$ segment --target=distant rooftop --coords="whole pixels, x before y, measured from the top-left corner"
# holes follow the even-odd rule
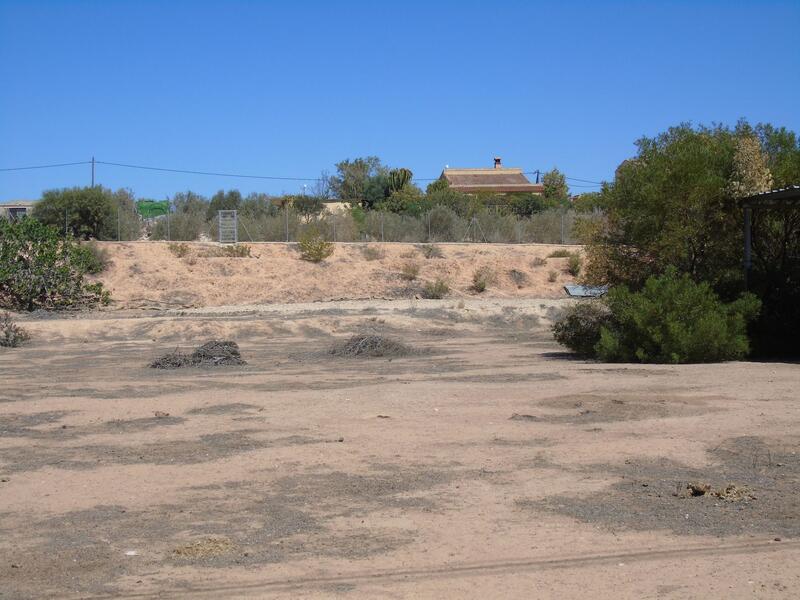
[[[445,168],[440,178],[447,180],[451,189],[465,193],[513,193],[517,192],[532,193],[542,193],[544,188],[541,184],[531,183],[524,174],[521,168],[511,168],[503,167],[500,158],[496,156],[494,168]]]

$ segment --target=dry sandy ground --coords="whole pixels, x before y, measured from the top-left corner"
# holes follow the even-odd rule
[[[567,271],[567,258],[546,258],[555,250],[581,251],[579,246],[481,244],[438,244],[442,258],[424,258],[423,245],[403,244],[336,244],[334,254],[324,262],[315,264],[300,260],[296,245],[268,243],[242,244],[251,247],[251,258],[217,256],[224,247],[210,243],[132,242],[128,243],[98,243],[108,254],[111,266],[99,277],[112,293],[115,308],[150,308],[212,306],[242,304],[307,302],[346,299],[384,298],[410,298],[419,295],[424,284],[439,278],[449,282],[452,297],[471,297],[477,295],[471,290],[474,271],[487,266],[495,276],[483,296],[506,298],[564,298],[563,285],[574,280]],[[402,267],[415,262],[420,268],[418,280],[408,282],[401,277]],[[549,281],[550,271],[555,272],[555,281]],[[371,248],[365,257],[366,246]]]
[[[34,336],[27,346],[0,354],[0,598],[704,598],[795,598],[800,595],[799,366],[779,363],[738,363],[686,366],[603,365],[571,359],[554,344],[544,328],[558,301],[377,301],[252,308],[240,315],[221,309],[165,313],[105,312],[70,318],[29,317],[22,322]],[[148,361],[178,346],[186,350],[214,336],[238,341],[247,366],[161,371],[148,368]],[[362,330],[394,337],[418,351],[402,358],[339,358],[326,353],[336,342]],[[738,496],[686,496],[687,482],[708,483],[714,491],[735,483]]]

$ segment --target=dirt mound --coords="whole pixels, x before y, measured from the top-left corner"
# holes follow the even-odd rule
[[[172,369],[184,367],[211,366],[224,366],[243,365],[248,364],[241,357],[238,345],[234,342],[213,340],[202,345],[189,355],[176,350],[156,359],[150,364],[150,368],[165,369]]]
[[[336,356],[359,357],[399,357],[408,356],[415,353],[413,349],[399,342],[383,336],[377,335],[355,335],[350,338],[344,343],[335,345],[329,352]]]

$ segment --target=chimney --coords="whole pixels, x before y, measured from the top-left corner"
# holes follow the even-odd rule
[[[502,168],[501,165],[501,157],[494,157],[494,167],[495,169],[499,169]]]

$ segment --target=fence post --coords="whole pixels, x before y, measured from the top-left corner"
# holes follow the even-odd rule
[[[428,234],[427,241],[430,242],[431,240],[431,225],[430,216],[430,212],[429,210],[426,214],[427,220],[427,224]]]
[[[167,237],[168,241],[171,241],[170,228],[170,214],[171,210],[168,204],[168,211],[166,217],[167,217],[166,222],[167,220]]]
[[[382,210],[380,213],[381,239],[382,243],[383,242],[385,241],[384,232],[384,214]]]
[[[120,230],[120,211],[118,207],[117,214],[117,242],[121,241]]]
[[[561,243],[563,246],[564,242],[564,220],[565,212],[563,208],[562,207],[561,216]]]
[[[67,237],[68,223],[68,213],[66,207],[65,209],[65,217],[64,221],[65,225],[64,232],[65,238]]]
[[[334,244],[337,240],[336,231],[336,216],[334,212],[332,215],[333,234],[333,238]]]
[[[289,240],[289,216],[288,212],[289,208],[288,205],[288,201],[285,205],[285,227],[286,241],[288,244]]]

